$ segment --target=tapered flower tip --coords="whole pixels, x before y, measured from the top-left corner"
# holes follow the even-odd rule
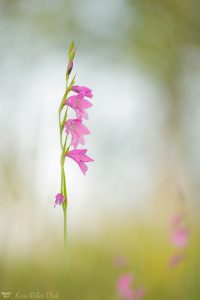
[[[61,205],[65,200],[65,198],[63,194],[61,193],[57,193],[59,194],[56,194],[55,198],[55,202],[54,207],[56,207],[56,205]]]
[[[74,41],[73,41],[70,46],[68,54],[69,56],[70,61],[73,61],[74,58],[76,53],[76,49],[75,46]]]

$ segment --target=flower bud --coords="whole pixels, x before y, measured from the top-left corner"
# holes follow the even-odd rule
[[[73,61],[69,61],[67,69],[67,75],[71,75],[70,74],[73,68]]]

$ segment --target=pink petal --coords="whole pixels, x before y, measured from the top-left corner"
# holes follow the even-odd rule
[[[188,233],[186,229],[182,228],[177,228],[179,229],[175,229],[172,235],[172,244],[176,246],[177,247],[181,247],[179,248],[185,247],[188,243]]]
[[[87,164],[81,163],[79,163],[79,166],[83,174],[86,175],[86,173],[88,169],[89,168],[85,165]]]

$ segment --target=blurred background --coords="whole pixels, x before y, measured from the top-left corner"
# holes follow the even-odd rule
[[[86,178],[82,175],[77,165],[69,159],[66,163],[67,182],[69,199],[68,214],[68,236],[70,263],[66,271],[61,259],[56,266],[58,281],[55,290],[61,293],[59,299],[118,299],[115,290],[115,280],[119,272],[112,264],[115,255],[123,255],[130,261],[126,271],[136,273],[146,287],[145,299],[200,299],[200,291],[198,287],[198,267],[200,263],[196,254],[200,248],[198,241],[199,234],[200,150],[200,84],[200,20],[199,16],[200,2],[196,0],[166,0],[162,1],[132,0],[57,0],[32,1],[20,0],[0,0],[0,111],[1,133],[0,156],[0,272],[1,290],[32,289],[44,289],[56,282],[54,277],[48,279],[51,270],[56,268],[48,262],[62,257],[63,216],[61,208],[54,208],[54,195],[59,191],[60,179],[60,155],[58,117],[57,111],[64,92],[68,48],[72,40],[76,41],[76,54],[73,73],[77,73],[76,84],[89,86],[95,94],[87,125],[92,134],[86,138],[87,154],[96,160],[90,165]],[[170,271],[160,279],[159,274],[173,251],[169,239],[171,218],[176,213],[184,215],[184,221],[190,230],[189,257],[176,272]],[[71,273],[66,284],[61,274]],[[163,261],[157,261],[159,255]]]

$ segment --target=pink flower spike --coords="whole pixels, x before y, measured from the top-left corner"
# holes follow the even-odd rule
[[[88,169],[88,168],[85,163],[87,162],[91,162],[95,161],[86,155],[87,149],[73,149],[75,150],[68,151],[65,155],[69,157],[78,163],[79,166],[83,174],[85,175]]]
[[[184,248],[188,243],[188,233],[186,229],[182,228],[177,228],[179,229],[175,229],[172,235],[172,244],[179,248]]]
[[[86,126],[82,124],[82,120],[80,119],[69,119],[65,124],[66,133],[68,134],[70,133],[72,138],[71,141],[71,145],[75,148],[80,144],[84,145],[84,137],[82,136],[86,135],[90,134],[90,133]]]
[[[87,100],[84,98],[84,94],[80,93],[74,96],[70,96],[64,103],[70,107],[75,110],[77,117],[78,118],[80,119],[85,118],[83,119],[88,119],[88,113],[87,115],[86,109],[92,107],[92,103]]]
[[[125,274],[118,279],[117,284],[117,291],[120,297],[124,300],[132,300],[133,298],[133,291],[131,287],[131,286],[133,279],[131,274]]]
[[[56,205],[61,205],[65,200],[65,198],[63,194],[62,193],[58,193],[57,195],[56,193],[55,200],[56,198],[54,207],[55,209]]]
[[[72,87],[72,91],[77,92],[75,93],[80,93],[85,94],[83,95],[89,98],[92,98],[93,97],[92,90],[89,88],[88,87],[75,85],[75,86]]]

